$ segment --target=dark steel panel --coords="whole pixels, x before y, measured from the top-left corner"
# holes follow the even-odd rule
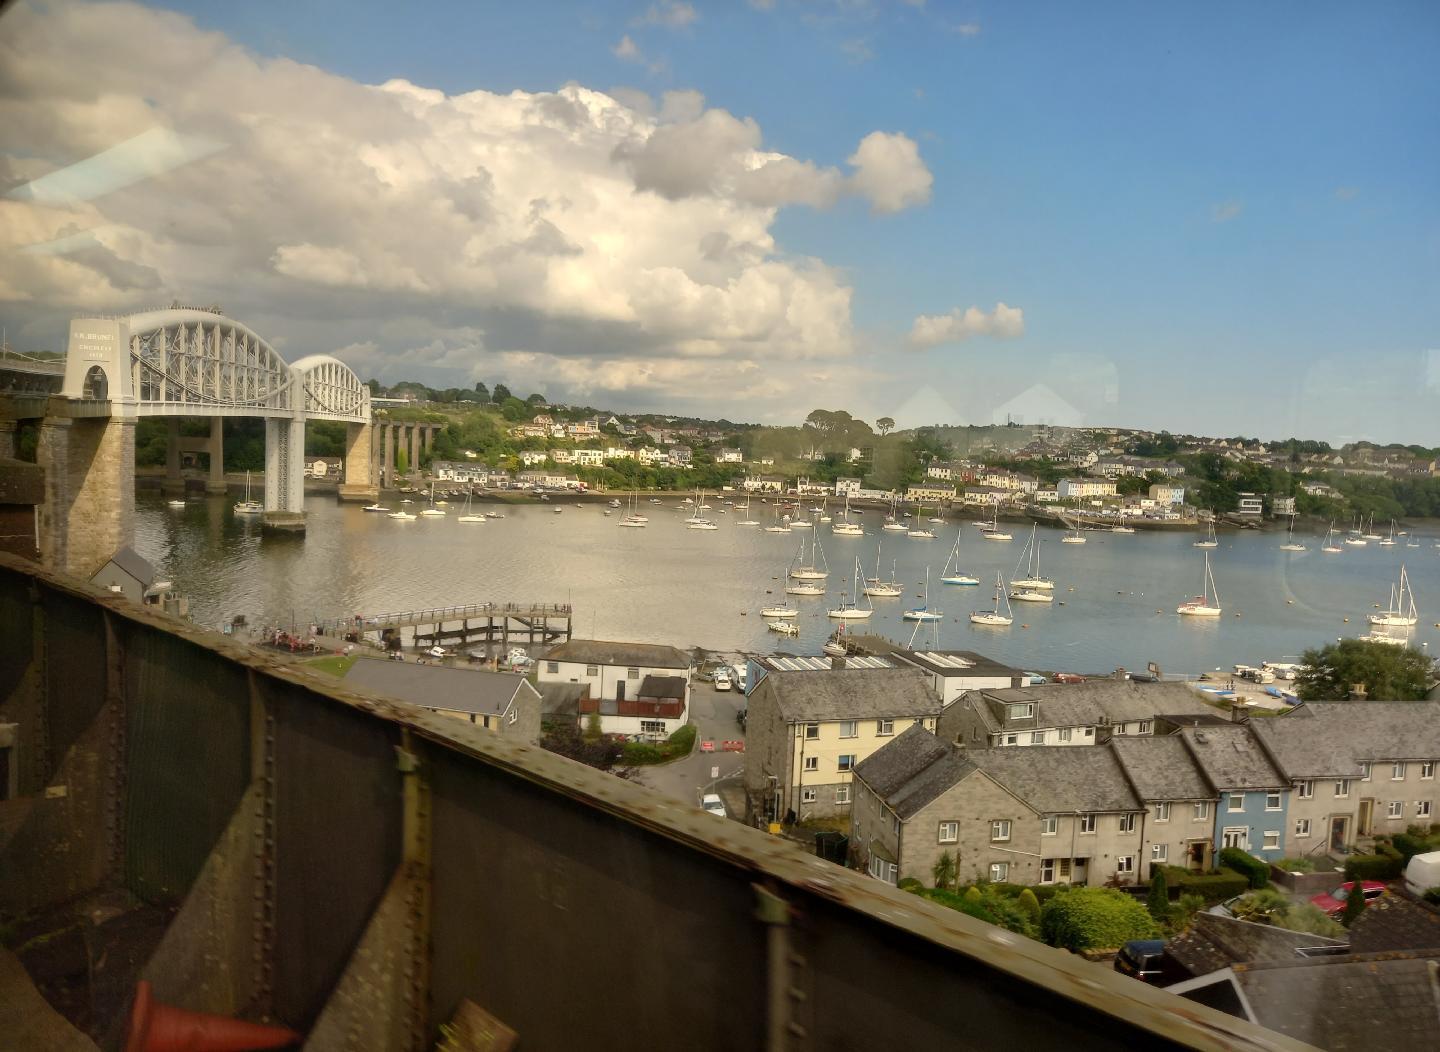
[[[178,902],[188,890],[227,824],[250,779],[248,673],[244,668],[186,640],[143,626],[116,622],[116,629],[124,650],[126,710],[126,878],[131,891],[152,902]]]
[[[4,709],[6,701],[18,687],[28,667],[33,648],[32,605],[28,596],[28,582],[23,578],[7,570],[0,570],[0,651],[6,656],[0,662],[0,709]]]
[[[46,638],[46,691],[48,702],[48,754],[52,772],[62,762],[66,751],[91,723],[105,701],[105,636],[102,610],[95,604],[47,590],[42,599]]]
[[[276,721],[275,886],[276,918],[273,1004],[276,1015],[295,1027],[308,1027],[318,1014],[399,863],[401,851],[401,780],[393,747],[399,740],[398,728],[303,688],[273,681],[269,684]]]
[[[432,789],[432,1028],[449,1019],[462,998],[471,999],[518,1031],[525,1049],[749,1049],[764,1043],[764,928],[752,918],[756,902],[749,873],[504,772],[432,746],[425,751]]]

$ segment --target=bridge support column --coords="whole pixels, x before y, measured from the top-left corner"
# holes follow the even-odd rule
[[[16,459],[18,455],[17,437],[18,423],[13,420],[0,420],[0,459]]]
[[[266,420],[266,465],[263,528],[269,532],[303,533],[305,529],[303,505],[304,445],[304,417],[299,415],[289,418],[270,418]]]
[[[382,485],[395,486],[396,443],[395,424],[387,422],[382,425],[382,436],[381,440],[383,473],[381,480]]]
[[[420,429],[418,424],[409,424],[409,453],[410,471],[412,475],[418,475],[420,467]]]
[[[371,455],[373,426],[369,424],[349,423],[347,427],[347,436],[343,481],[338,490],[338,499],[343,502],[361,502],[370,503],[379,499],[379,488],[373,484]]]
[[[40,510],[39,536],[42,562],[49,567],[89,579],[119,549],[132,543],[134,520],[134,476],[135,416],[121,414],[122,404],[113,403],[113,416],[89,418],[46,416],[39,427],[37,461],[45,471],[45,502]]]
[[[167,418],[166,423],[167,441],[166,450],[166,472],[162,484],[162,491],[169,493],[183,493],[185,485],[181,470],[180,423],[179,418]]]
[[[207,444],[207,452],[209,461],[208,476],[205,486],[205,492],[209,494],[223,494],[228,492],[224,470],[223,434],[223,417],[211,417],[210,422],[210,432]]]

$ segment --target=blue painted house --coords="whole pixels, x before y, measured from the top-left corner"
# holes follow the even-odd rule
[[[1274,862],[1284,856],[1290,786],[1262,748],[1247,725],[1238,725],[1188,728],[1182,731],[1186,746],[1207,781],[1218,795],[1213,832],[1213,844],[1216,854],[1225,847],[1238,847],[1261,859]]]

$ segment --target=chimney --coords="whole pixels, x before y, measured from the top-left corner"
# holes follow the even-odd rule
[[[832,656],[831,661],[831,670],[842,670],[846,668],[846,660],[844,657],[836,656]]]

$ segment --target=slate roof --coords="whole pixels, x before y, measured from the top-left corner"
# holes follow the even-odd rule
[[[929,687],[928,677],[918,668],[833,669],[769,672],[750,695],[751,710],[759,708],[767,701],[771,701],[786,722],[812,722],[850,719],[937,716],[941,709],[940,700]]]
[[[152,565],[129,546],[124,546],[116,551],[108,561],[139,583],[142,588],[148,588],[155,579],[155,571]]]
[[[976,769],[964,750],[941,740],[920,726],[911,727],[856,766],[855,772],[902,820],[910,817],[951,788]]]
[[[1309,702],[1285,716],[1252,722],[1259,738],[1290,778],[1360,777],[1360,763],[1402,760],[1440,760],[1440,702]]]
[[[545,655],[544,660],[627,667],[641,667],[689,669],[692,663],[688,655],[674,647],[652,644],[572,639],[553,648]]]
[[[1252,735],[1248,724],[1184,729],[1180,733],[1209,783],[1218,791],[1252,789],[1289,788],[1289,782],[1271,762]]]
[[[1166,952],[1193,975],[1204,975],[1240,963],[1297,960],[1296,950],[1301,947],[1344,945],[1339,940],[1224,916],[1202,912],[1196,914],[1189,930],[1167,943]]]
[[[1215,791],[1209,786],[1182,739],[1177,734],[1157,737],[1113,737],[1110,744],[1136,792],[1144,801],[1180,801],[1209,799],[1216,796]]]
[[[1142,804],[1128,783],[1114,754],[1110,749],[1086,746],[1029,746],[970,749],[965,753],[974,765],[1040,813],[1126,812],[1142,810]]]
[[[490,672],[426,664],[363,658],[353,664],[344,679],[346,686],[361,689],[421,707],[483,715],[502,715],[519,694],[539,699],[539,694],[525,678],[509,673]]]
[[[1353,953],[1367,953],[1409,950],[1430,950],[1440,954],[1440,909],[1399,894],[1387,894],[1369,903],[1350,928],[1350,941]]]
[[[541,710],[543,716],[560,716],[567,715],[573,717],[578,714],[578,701],[588,694],[589,683],[577,683],[545,682],[541,681],[538,685],[541,701]]]
[[[685,697],[687,681],[685,677],[646,675],[642,681],[636,697],[648,699],[666,699],[683,700]]]
[[[1172,682],[1149,683],[1130,680],[1098,679],[1076,684],[1055,684],[996,689],[983,689],[977,692],[985,702],[976,707],[992,730],[1016,730],[1094,725],[1151,719],[1161,715],[1209,714],[1215,712],[1187,684]],[[1005,705],[1035,702],[1035,717],[1022,719],[1007,719]]]

